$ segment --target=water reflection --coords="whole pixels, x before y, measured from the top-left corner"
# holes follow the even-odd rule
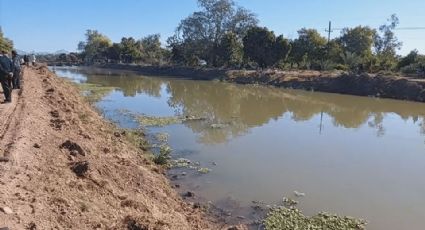
[[[321,93],[229,84],[220,82],[209,82],[130,75],[112,75],[90,74],[73,69],[57,72],[71,78],[75,75],[77,80],[117,88],[97,104],[103,110],[106,117],[118,120],[119,124],[127,124],[128,120],[114,111],[124,109],[155,116],[168,116],[185,114],[208,118],[204,121],[151,129],[150,132],[169,132],[169,144],[173,147],[175,156],[188,158],[193,162],[200,162],[202,166],[213,168],[209,174],[195,177],[186,176],[177,180],[180,185],[195,189],[195,193],[218,204],[226,197],[233,197],[240,207],[249,207],[253,200],[263,200],[270,203],[280,202],[283,196],[289,196],[296,190],[308,194],[300,200],[300,207],[308,216],[321,211],[334,212],[364,218],[370,221],[367,229],[422,229],[425,216],[423,211],[425,187],[423,180],[425,159],[424,150],[425,120],[425,104],[418,103]],[[227,124],[222,128],[211,128],[211,124]]]
[[[383,119],[390,114],[395,114],[405,121],[411,120],[419,126],[419,132],[425,135],[425,105],[419,103],[378,99],[292,90],[286,90],[256,86],[243,86],[219,82],[213,82],[191,81],[175,79],[166,79],[158,77],[144,77],[130,74],[114,76],[93,74],[83,75],[86,70],[72,69],[59,70],[61,74],[81,82],[84,75],[85,82],[115,87],[126,97],[133,97],[139,94],[143,94],[153,97],[168,97],[167,102],[170,107],[174,109],[176,115],[189,115],[206,118],[207,122],[190,122],[185,124],[193,131],[200,134],[199,140],[203,143],[220,143],[249,132],[250,128],[261,126],[271,121],[287,115],[294,121],[307,121],[318,115],[330,119],[333,126],[354,129],[366,125],[375,130],[377,137],[385,135],[386,130]],[[210,124],[228,124],[221,129],[209,129]],[[324,127],[321,120],[318,127],[317,133]],[[163,86],[168,95],[161,95]]]

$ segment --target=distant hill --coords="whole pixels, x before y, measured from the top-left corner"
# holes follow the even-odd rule
[[[56,54],[63,54],[63,53],[67,54],[71,53],[69,51],[65,50],[61,49],[63,50],[59,50],[53,53]]]
[[[30,53],[27,52],[22,50],[16,49],[17,53],[20,55],[25,55]]]
[[[35,51],[28,52],[23,50],[17,49],[16,50],[19,55],[33,54],[34,53],[37,55],[47,55],[51,54],[56,55],[66,53],[64,54],[69,54],[70,52],[66,50],[59,50],[54,52],[33,52]]]

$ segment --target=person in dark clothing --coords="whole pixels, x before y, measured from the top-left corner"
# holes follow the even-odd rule
[[[29,56],[28,55],[24,55],[24,61],[26,66],[29,66]]]
[[[13,90],[14,89],[20,89],[20,85],[21,69],[21,58],[18,56],[16,51],[14,49],[12,52],[13,74],[12,85]]]
[[[1,103],[10,103],[12,99],[11,94],[11,88],[9,82],[13,76],[13,64],[12,62],[6,55],[7,52],[4,49],[0,54],[0,80],[5,98],[5,101]]]

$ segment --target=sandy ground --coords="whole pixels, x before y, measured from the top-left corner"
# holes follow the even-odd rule
[[[44,67],[26,68],[24,72],[24,88],[19,92],[15,91],[13,95],[13,103],[0,106],[0,228],[19,229],[169,229],[177,230],[192,229],[228,229],[206,217],[202,211],[183,201],[171,187],[162,170],[145,158],[142,151],[131,144],[116,129],[113,125],[107,122],[89,105],[79,96],[79,92],[69,83],[55,76]]]

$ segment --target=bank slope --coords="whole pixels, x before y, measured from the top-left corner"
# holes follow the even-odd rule
[[[24,88],[14,104],[14,108],[8,121],[8,127],[1,126],[0,157],[5,157],[7,162],[0,162],[0,227],[8,227],[12,229],[192,229],[219,229],[215,224],[207,220],[202,212],[183,202],[179,196],[171,187],[159,168],[146,159],[142,150],[135,147],[111,124],[105,121],[79,94],[78,90],[69,83],[57,77],[45,67],[24,69]],[[11,111],[1,105],[1,111]]]

